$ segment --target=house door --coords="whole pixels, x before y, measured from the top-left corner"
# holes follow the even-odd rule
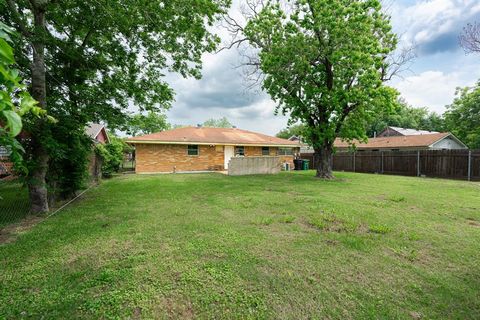
[[[230,160],[234,155],[234,146],[224,146],[224,167],[226,171],[228,168],[228,164]]]

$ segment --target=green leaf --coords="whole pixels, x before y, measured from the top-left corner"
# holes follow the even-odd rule
[[[14,57],[13,55],[13,51],[11,47],[5,40],[0,38],[0,58],[6,62],[7,64],[11,64],[15,63]]]
[[[2,112],[7,121],[7,125],[10,130],[10,135],[14,136],[18,135],[21,131],[22,127],[22,123],[21,118],[16,112],[9,110],[7,110]]]
[[[38,102],[34,99],[27,93],[26,92],[21,95],[21,99],[22,98],[20,105],[21,114],[24,114],[30,111],[36,106]]]

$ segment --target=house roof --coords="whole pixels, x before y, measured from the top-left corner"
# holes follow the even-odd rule
[[[405,128],[389,126],[387,129],[389,128],[405,136],[416,135],[422,135],[427,134],[440,133],[435,131],[420,130],[409,128]]]
[[[235,128],[221,128],[199,127],[184,127],[182,128],[174,129],[127,139],[127,142],[134,144],[139,143],[168,144],[209,144],[242,145],[271,146],[279,146],[292,147],[299,146],[298,141],[292,141],[263,134]]]
[[[371,149],[394,148],[415,148],[428,147],[437,142],[449,136],[453,137],[457,140],[451,133],[445,132],[443,133],[434,133],[417,135],[397,136],[370,138],[367,143],[360,143],[357,141],[353,141],[352,144],[355,144],[358,149]],[[334,145],[338,148],[349,148],[349,143],[341,140],[337,138]]]
[[[101,124],[95,123],[89,123],[85,129],[86,134],[93,139],[96,140],[98,136],[102,130],[105,130],[105,135],[108,142],[108,134],[106,133],[105,126]]]

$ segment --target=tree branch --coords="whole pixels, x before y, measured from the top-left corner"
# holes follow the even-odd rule
[[[464,50],[466,54],[475,52],[480,53],[480,23],[476,22],[478,23],[468,24],[463,29],[463,33],[459,36],[459,41]]]
[[[19,31],[24,37],[29,38],[32,34],[28,29],[25,23],[22,19],[19,12],[18,11],[15,6],[15,4],[13,0],[8,0],[6,1],[12,15],[13,19],[16,23],[18,25],[18,29]]]
[[[402,78],[401,74],[411,70],[410,68],[413,62],[417,58],[416,51],[416,45],[410,45],[412,46],[404,47],[396,52],[384,57],[384,63],[380,70],[380,76],[382,81],[385,82],[392,80],[394,77],[398,77]]]

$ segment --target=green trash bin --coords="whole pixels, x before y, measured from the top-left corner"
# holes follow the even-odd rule
[[[305,170],[309,170],[309,164],[310,160],[304,159],[303,160],[303,168],[301,169]]]

